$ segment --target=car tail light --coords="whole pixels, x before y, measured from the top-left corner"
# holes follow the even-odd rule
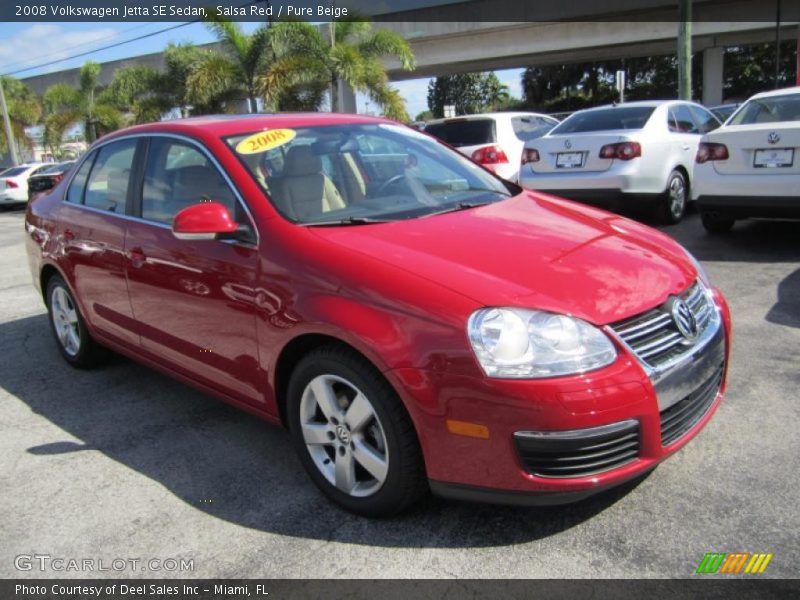
[[[729,159],[729,153],[727,147],[723,144],[715,143],[701,142],[698,146],[696,157],[696,162],[701,164],[708,161],[725,160]]]
[[[504,163],[508,163],[508,158],[502,149],[499,146],[493,145],[475,150],[471,156],[472,159],[480,164],[485,165]]]
[[[528,163],[540,162],[540,156],[538,150],[534,149],[527,149],[527,148],[523,150],[521,161],[521,164],[524,165]]]
[[[61,174],[56,174],[51,176],[51,180],[54,186],[62,180],[64,176],[64,173],[59,173]]]
[[[630,160],[637,157],[641,157],[641,145],[636,142],[619,142],[621,143],[616,143],[604,145],[601,149],[599,155],[600,158],[607,159]]]
[[[6,189],[15,189],[19,187],[18,184],[14,181],[9,179],[5,181],[5,185]]]

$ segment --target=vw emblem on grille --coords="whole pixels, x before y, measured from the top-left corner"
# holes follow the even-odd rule
[[[571,142],[568,138],[564,141],[564,145],[566,149],[570,149],[572,146]]]
[[[769,144],[775,144],[779,142],[781,138],[780,134],[774,131],[768,134],[767,140]]]
[[[675,324],[678,330],[684,337],[687,341],[691,341],[695,340],[699,333],[697,321],[694,315],[686,302],[679,298],[674,298],[670,309],[670,313]]]

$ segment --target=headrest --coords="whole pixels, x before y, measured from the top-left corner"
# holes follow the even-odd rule
[[[322,165],[320,157],[314,154],[310,146],[306,145],[292,146],[287,152],[283,174],[285,176],[305,176],[313,174],[319,174],[322,170]]]

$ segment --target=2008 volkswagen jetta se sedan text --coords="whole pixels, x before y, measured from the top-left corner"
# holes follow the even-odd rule
[[[29,204],[25,239],[34,282],[41,289],[60,354],[74,367],[91,367],[110,348],[290,430],[290,439],[311,479],[331,500],[356,513],[373,516],[396,514],[430,491],[448,498],[522,504],[571,502],[645,474],[705,427],[723,396],[730,341],[730,317],[725,300],[690,254],[667,236],[622,217],[521,188],[503,180],[428,135],[383,119],[331,113],[192,118],[128,128],[97,141],[56,188]]]

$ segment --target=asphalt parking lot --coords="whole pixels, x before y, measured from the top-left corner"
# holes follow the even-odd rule
[[[796,577],[799,560],[800,450],[800,222],[740,222],[729,236],[709,237],[694,214],[667,231],[694,252],[729,299],[734,319],[734,346],[728,396],[710,425],[689,445],[640,482],[572,506],[538,509],[459,504],[432,499],[399,518],[377,521],[355,517],[332,506],[310,483],[293,453],[286,433],[121,357],[96,372],[73,371],[60,357],[49,331],[43,304],[32,286],[23,246],[23,211],[0,212],[0,503],[0,577],[164,576],[333,578],[340,577],[522,578],[533,577],[691,577],[706,552],[770,552],[775,555],[763,577]],[[33,554],[82,559],[193,559],[192,572],[106,571],[99,573],[18,571],[14,557]]]

